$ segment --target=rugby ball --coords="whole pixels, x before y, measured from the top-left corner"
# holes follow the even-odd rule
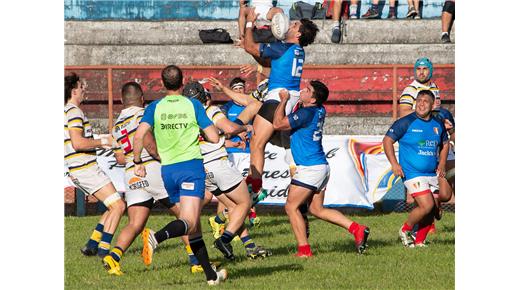
[[[276,13],[273,17],[271,21],[271,30],[275,38],[279,40],[284,40],[286,36],[290,24],[289,17],[283,13]]]

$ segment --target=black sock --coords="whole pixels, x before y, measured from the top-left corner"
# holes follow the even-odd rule
[[[180,219],[178,219],[171,222],[160,230],[155,233],[155,239],[156,239],[158,243],[160,243],[165,240],[168,239],[185,235],[188,229],[187,224],[186,222]]]
[[[213,269],[210,264],[208,255],[206,247],[204,241],[201,236],[198,237],[194,237],[189,240],[190,246],[193,252],[198,260],[204,271],[206,276],[207,281],[212,280],[217,280],[217,274]]]
[[[233,239],[234,238],[234,234],[226,230],[222,235],[221,238],[222,242],[226,243],[226,244],[230,243]]]

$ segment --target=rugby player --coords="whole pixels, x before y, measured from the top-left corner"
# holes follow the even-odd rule
[[[102,215],[89,240],[81,251],[86,256],[98,255],[102,258],[109,253],[111,241],[114,233],[125,210],[125,204],[109,178],[97,165],[96,148],[111,148],[114,140],[110,135],[101,135],[101,139],[95,141],[90,122],[79,107],[86,98],[86,84],[75,72],[65,76],[64,81],[65,104],[64,111],[64,159],[70,173],[71,179],[85,194],[92,195],[102,202],[107,207],[107,211]]]
[[[290,137],[291,147],[296,165],[296,170],[290,185],[285,210],[289,218],[298,246],[297,257],[309,257],[313,255],[306,235],[304,219],[299,208],[303,204],[309,202],[309,212],[316,217],[323,220],[337,225],[347,230],[354,236],[356,249],[361,255],[365,250],[370,228],[352,221],[336,210],[323,207],[325,190],[329,177],[330,169],[323,150],[322,141],[323,128],[326,112],[322,105],[328,98],[329,90],[322,82],[314,80],[307,87],[300,91],[299,109],[289,115],[285,114],[285,107],[291,95],[285,89],[280,91],[280,101],[274,114],[273,126],[275,130],[290,130]]]
[[[415,111],[416,101],[418,92],[425,89],[429,89],[434,94],[435,98],[434,111],[437,111],[441,103],[439,89],[435,83],[431,80],[434,70],[432,62],[426,57],[418,58],[414,65],[414,81],[407,86],[403,91],[399,99],[398,114],[398,118],[401,118]]]
[[[280,101],[278,92],[283,89],[287,89],[291,96],[285,108],[286,113],[290,113],[297,103],[299,98],[298,94],[305,57],[304,47],[313,43],[318,31],[316,24],[306,18],[292,22],[288,31],[285,42],[281,42],[266,44],[253,42],[252,24],[256,19],[256,15],[251,11],[247,17],[244,49],[255,58],[262,66],[271,68],[268,84],[268,92],[264,102],[253,122],[253,135],[251,141],[251,161],[250,172],[246,181],[251,187],[254,194],[261,193],[265,146],[268,141],[277,146],[289,149],[290,145],[288,133],[275,132],[272,124],[274,112]],[[290,152],[286,153],[290,160]],[[294,162],[287,160],[289,164]]]
[[[395,121],[386,134],[383,140],[384,151],[391,165],[394,175],[402,177],[406,189],[413,197],[417,206],[410,213],[406,221],[399,231],[399,237],[405,247],[425,247],[424,241],[434,220],[434,195],[439,193],[439,178],[445,178],[445,169],[448,152],[448,139],[444,122],[432,115],[435,101],[435,94],[430,90],[422,90],[417,94],[415,112]],[[399,163],[396,158],[393,144],[399,141]],[[418,228],[415,239],[412,236],[412,229],[418,223]]]
[[[128,82],[122,86],[122,102],[124,107],[116,121],[111,135],[117,140],[120,149],[114,152],[119,164],[125,165],[125,197],[129,222],[121,231],[117,239],[116,246],[103,259],[103,263],[109,274],[122,275],[120,261],[124,253],[133,242],[136,236],[142,232],[155,202],[159,202],[178,218],[180,208],[175,204],[171,203],[161,178],[160,163],[153,134],[149,132],[145,133],[144,144],[145,150],[142,151],[141,158],[148,174],[143,179],[134,175],[133,152],[133,137],[144,112],[144,101],[142,87],[137,82]],[[192,273],[203,271],[195,256],[191,250],[187,236],[181,236],[190,260]]]
[[[266,257],[270,255],[270,252],[255,244],[253,240],[250,238],[247,230],[244,226],[244,220],[251,206],[251,199],[245,182],[243,177],[237,169],[231,166],[228,160],[228,154],[224,146],[226,134],[232,136],[250,129],[250,126],[239,125],[227,119],[220,109],[217,106],[211,105],[211,99],[209,93],[207,93],[199,82],[191,82],[184,87],[183,95],[187,97],[199,100],[204,106],[208,117],[222,133],[220,140],[217,144],[209,143],[202,139],[200,143],[201,152],[204,159],[204,167],[206,171],[206,189],[212,193],[229,211],[229,222],[223,234],[215,240],[214,244],[216,248],[222,252],[227,259],[234,260],[234,256],[233,249],[230,243],[236,235],[240,236],[249,258]]]
[[[169,65],[163,69],[161,75],[162,83],[166,90],[166,96],[151,103],[146,109],[134,137],[133,159],[135,176],[146,177],[147,173],[141,157],[145,137],[148,131],[152,131],[156,141],[158,154],[161,161],[161,173],[163,182],[172,203],[179,203],[180,210],[179,217],[155,233],[147,228],[143,232],[143,250],[142,254],[145,264],[151,263],[153,251],[159,243],[169,238],[189,235],[190,247],[203,268],[208,284],[215,285],[227,279],[227,271],[223,269],[217,271],[210,264],[206,247],[202,235],[200,223],[200,214],[205,193],[205,180],[206,176],[199,144],[199,131],[201,130],[208,142],[216,143],[220,141],[218,132],[206,115],[202,104],[197,100],[187,98],[181,95],[183,82],[183,75],[181,69],[174,65]]]

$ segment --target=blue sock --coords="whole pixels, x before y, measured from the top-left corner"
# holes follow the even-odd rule
[[[103,257],[109,254],[110,246],[113,236],[113,234],[108,234],[110,233],[103,232],[103,234],[100,242],[98,248],[98,256]]]
[[[241,240],[243,244],[246,248],[255,248],[256,246],[256,245],[252,239],[247,235],[247,236],[241,238]]]
[[[194,254],[190,254],[188,255],[189,257],[189,261],[191,265],[198,265],[200,264],[198,260]]]
[[[223,224],[226,222],[222,220],[220,216],[221,215],[216,215],[215,218],[215,222],[219,224]]]
[[[234,236],[234,234],[229,232],[226,230],[221,237],[222,242],[226,243],[226,244],[231,242]]]

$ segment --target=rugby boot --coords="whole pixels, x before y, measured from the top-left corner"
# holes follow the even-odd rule
[[[368,227],[361,225],[359,225],[359,227],[355,233],[354,235],[355,239],[355,243],[356,249],[359,254],[363,254],[365,251],[367,247],[367,243],[368,237],[370,233],[370,229]]]
[[[217,239],[222,235],[220,234],[224,231],[225,225],[226,224],[220,224],[215,221],[215,216],[213,216],[209,218],[209,224],[212,230],[213,235],[215,239]]]
[[[374,19],[379,18],[379,12],[375,9],[369,8],[367,12],[364,14],[362,16],[363,19]]]
[[[405,247],[408,247],[413,248],[414,246],[414,239],[411,231],[403,231],[402,228],[399,231],[399,236],[402,243]]]
[[[224,243],[221,239],[222,238],[218,238],[218,239],[214,241],[214,246],[223,254],[226,259],[230,260],[234,260],[235,258],[234,254],[233,253],[233,249],[232,245],[228,243]]]
[[[84,246],[81,250],[80,248],[81,253],[85,256],[93,256],[97,255],[98,249],[99,248],[90,248],[86,246]]]
[[[145,228],[142,233],[143,248],[141,256],[142,256],[144,264],[148,266],[152,263],[153,255],[154,251],[158,244],[154,236],[155,232],[149,228]]]
[[[264,249],[264,248],[260,246],[257,246],[253,248],[245,248],[247,257],[251,259],[255,259],[260,257],[263,258],[268,257],[272,255],[272,253],[270,250]]]
[[[192,264],[190,268],[191,273],[203,273],[204,271],[201,265],[199,264]],[[220,266],[220,262],[210,262],[211,265],[214,270],[216,271],[219,266]]]
[[[110,255],[106,255],[102,260],[104,267],[108,272],[110,275],[114,275],[118,276],[123,275],[123,272],[121,271],[119,262],[118,262]]]
[[[217,279],[215,280],[211,280],[207,281],[208,285],[210,286],[214,286],[219,284],[223,282],[227,279],[228,275],[227,271],[226,269],[222,269],[218,271],[215,271],[217,275]]]

